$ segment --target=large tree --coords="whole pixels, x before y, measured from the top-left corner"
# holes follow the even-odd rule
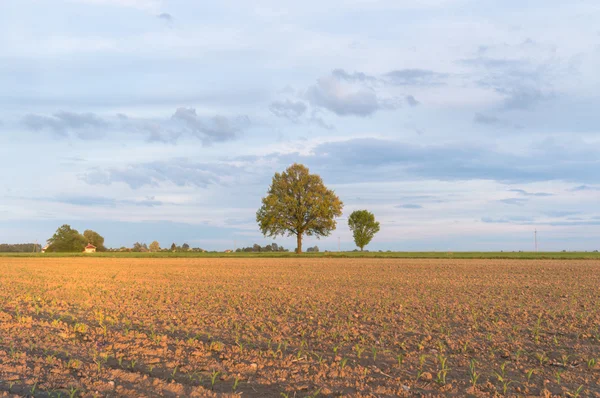
[[[69,225],[65,224],[58,228],[52,237],[47,241],[49,245],[47,251],[52,252],[82,252],[87,244],[86,238],[76,230],[71,228]]]
[[[106,251],[106,249],[104,245],[104,239],[101,235],[94,231],[90,230],[85,230],[87,231],[84,231],[83,235],[87,241],[87,243],[89,243],[95,246],[97,251]]]
[[[297,236],[297,253],[302,253],[302,241],[303,235],[320,237],[329,235],[336,227],[335,217],[341,216],[343,204],[333,191],[326,188],[320,176],[310,173],[308,168],[300,164],[294,164],[281,173],[275,173],[266,197],[262,198],[262,206],[257,212],[256,218],[262,233],[266,236],[274,237],[280,235]]]
[[[370,212],[366,210],[357,210],[351,214],[348,220],[349,227],[353,234],[355,244],[363,251],[364,246],[368,245],[374,236],[380,229],[380,224],[375,219],[374,215]]]

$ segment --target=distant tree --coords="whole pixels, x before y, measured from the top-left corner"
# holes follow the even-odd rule
[[[170,250],[173,252],[177,250],[177,247],[175,243],[172,243]]]
[[[148,247],[145,243],[135,242],[131,250],[133,252],[147,252],[149,251]]]
[[[190,248],[189,244],[185,243],[184,243],[181,248],[182,248],[183,251],[188,251]]]
[[[85,230],[87,231],[84,231],[83,235],[87,241],[87,243],[89,243],[95,246],[97,251],[106,251],[106,247],[104,245],[104,239],[101,235],[94,231],[90,230]]]
[[[374,215],[370,212],[366,210],[356,210],[350,216],[348,222],[350,229],[353,233],[355,244],[363,251],[364,246],[368,245],[374,236],[380,229],[380,224],[375,219]]]
[[[302,241],[303,235],[320,237],[329,235],[336,227],[335,217],[341,216],[343,204],[333,191],[326,188],[320,176],[310,173],[308,168],[300,164],[294,164],[282,173],[275,173],[266,197],[262,198],[262,206],[257,212],[256,219],[264,236],[293,235],[297,236],[297,253],[302,253]]]
[[[69,225],[65,224],[58,228],[52,237],[47,241],[49,245],[47,251],[52,252],[82,252],[87,244],[86,238],[76,230],[71,228]]]
[[[160,245],[158,241],[153,241],[149,246],[149,251],[152,252],[159,252],[160,250]]]
[[[254,249],[251,251],[256,252],[261,252],[262,249],[260,245],[256,244],[254,244],[252,249]]]

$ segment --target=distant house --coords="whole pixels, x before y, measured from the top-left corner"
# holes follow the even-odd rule
[[[229,249],[228,249],[223,252],[227,253],[231,253],[233,251]]]
[[[93,245],[91,244],[89,244],[85,247],[84,252],[87,253],[95,253],[96,251],[96,247]]]

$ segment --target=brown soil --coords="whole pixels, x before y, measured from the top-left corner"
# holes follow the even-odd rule
[[[600,396],[600,330],[600,261],[345,259],[196,259],[0,258],[0,395],[24,396],[216,396],[241,394],[245,397],[368,396],[578,396]]]

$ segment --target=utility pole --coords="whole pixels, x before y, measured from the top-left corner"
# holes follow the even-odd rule
[[[534,232],[534,237],[535,247],[535,251],[538,252],[538,248],[537,235],[537,229],[535,229]]]
[[[341,239],[338,235],[338,252],[341,252],[341,243],[340,239]]]

